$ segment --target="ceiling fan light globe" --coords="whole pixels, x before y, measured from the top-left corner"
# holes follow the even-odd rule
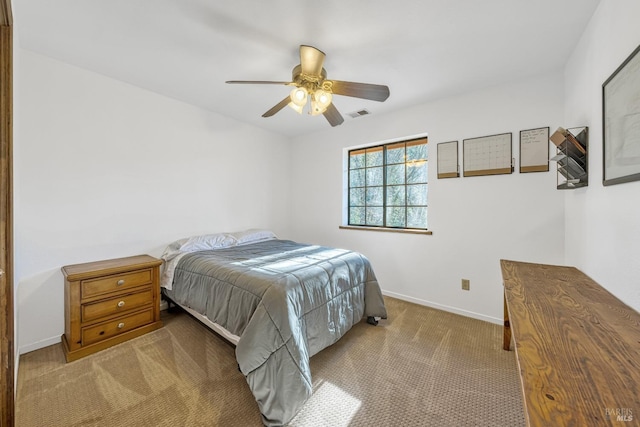
[[[323,105],[315,100],[315,98],[314,97],[311,101],[311,107],[309,113],[313,116],[319,115],[324,113],[327,109],[328,105]]]
[[[302,114],[304,105],[305,104],[301,105],[296,104],[293,102],[289,102],[288,105],[290,107],[299,114]]]
[[[329,105],[331,104],[332,100],[332,94],[329,92],[325,91],[321,89],[318,89],[313,95],[314,100],[324,112]]]
[[[290,96],[291,102],[296,105],[303,107],[307,103],[308,95],[308,91],[303,87],[296,87],[291,91]]]

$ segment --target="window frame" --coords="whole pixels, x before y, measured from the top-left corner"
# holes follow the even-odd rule
[[[431,234],[428,224],[428,190],[429,184],[428,167],[424,182],[414,183],[420,185],[426,185],[427,193],[424,205],[409,205],[407,196],[411,183],[407,182],[408,171],[407,166],[412,163],[406,159],[406,149],[412,145],[420,145],[424,142],[427,146],[427,154],[424,160],[428,166],[429,159],[428,146],[428,136],[424,134],[354,147],[345,148],[344,153],[345,170],[344,181],[344,193],[343,225],[339,228],[349,229],[402,232],[406,233]],[[364,170],[365,176],[367,169],[373,167],[382,167],[382,206],[382,225],[356,224],[351,224],[351,189],[356,188],[362,188],[365,192],[365,200],[362,206],[365,210],[365,216],[367,207],[366,200],[367,182],[365,177],[365,186],[357,187],[352,187],[351,178],[354,170]],[[387,196],[389,187],[399,184],[389,184],[387,174],[389,165],[400,165],[404,165],[404,180],[402,185],[405,195],[404,205],[392,205],[404,208],[405,221],[403,226],[388,225],[388,212],[389,206]],[[360,151],[365,152],[382,149],[382,164],[378,166],[369,166],[365,163],[362,168],[352,169],[351,164],[352,153]],[[406,226],[410,207],[424,207],[427,212],[427,222],[426,227],[412,227]],[[388,163],[387,150],[400,145],[404,147],[405,162],[401,163]]]

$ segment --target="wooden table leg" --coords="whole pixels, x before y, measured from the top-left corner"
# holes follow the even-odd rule
[[[506,295],[503,294],[504,304],[504,316],[503,339],[503,349],[509,352],[511,341],[511,332],[509,318],[508,309],[506,299]]]

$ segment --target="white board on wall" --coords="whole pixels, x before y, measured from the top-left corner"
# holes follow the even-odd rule
[[[512,133],[505,133],[494,135],[467,139],[463,140],[463,177],[474,176],[505,174],[509,174],[513,172],[512,161]]]

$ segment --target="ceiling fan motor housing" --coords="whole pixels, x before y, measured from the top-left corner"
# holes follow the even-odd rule
[[[298,87],[304,87],[310,93],[316,90],[321,89],[328,92],[331,92],[331,81],[326,80],[327,74],[324,68],[321,69],[321,73],[317,75],[306,74],[302,72],[302,67],[300,63],[292,69],[292,82]]]

